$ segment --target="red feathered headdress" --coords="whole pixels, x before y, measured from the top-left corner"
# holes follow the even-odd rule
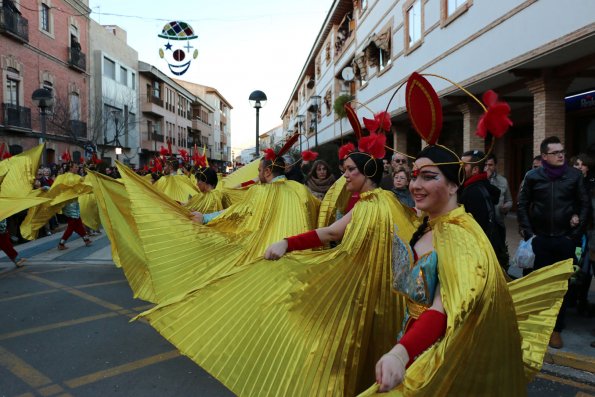
[[[162,157],[166,157],[170,155],[171,152],[167,149],[162,146],[160,148],[160,154]]]
[[[70,162],[71,160],[71,156],[69,152],[67,151],[65,151],[61,156],[61,160],[64,162]]]
[[[340,161],[341,160],[345,159],[348,155],[354,151],[355,151],[355,147],[353,143],[348,143],[340,147],[338,153]]]
[[[365,127],[369,130],[370,133],[376,133],[379,129],[381,133],[382,132],[390,132],[391,122],[390,113],[383,111],[378,113],[374,114],[374,119],[368,119],[364,117],[363,119]]]
[[[315,161],[317,158],[319,154],[319,153],[312,151],[308,150],[301,152],[302,156],[302,159],[305,161]]]
[[[272,148],[268,148],[263,151],[265,159],[273,161],[279,157],[283,156],[297,141],[299,138],[300,133],[296,133],[289,138],[288,138],[286,142],[282,148],[276,153]]]

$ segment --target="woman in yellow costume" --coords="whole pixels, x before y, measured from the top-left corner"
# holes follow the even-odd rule
[[[334,396],[353,395],[374,379],[368,369],[393,342],[403,317],[403,301],[391,292],[392,237],[395,233],[408,240],[414,231],[410,213],[398,203],[392,194],[376,187],[382,177],[383,137],[382,133],[360,143],[360,149],[369,153],[354,152],[345,161],[347,190],[360,193],[360,199],[351,211],[332,225],[289,238],[294,251],[274,262],[263,258],[241,267],[179,298],[160,305],[142,315],[169,341],[239,396]],[[287,248],[287,240],[281,240],[267,249],[265,257],[271,259],[280,258]],[[308,250],[333,240],[342,242],[336,248],[319,251]],[[373,157],[369,152],[371,147],[375,148]]]
[[[440,111],[438,99],[428,82],[414,73],[407,87],[407,107],[417,131],[429,144],[416,157],[410,189],[418,209],[424,212],[425,218],[408,244],[403,239],[395,238],[393,252],[401,253],[393,256],[393,286],[398,294],[406,298],[408,308],[403,332],[396,345],[380,358],[375,367],[377,384],[363,395],[389,391],[389,396],[526,396],[526,385],[534,373],[539,370],[572,268],[570,260],[537,272],[534,278],[521,279],[507,284],[490,243],[481,228],[457,201],[457,192],[464,179],[463,162],[449,149],[435,144],[439,133],[436,129],[430,133],[421,126],[428,114],[427,105],[431,105],[434,115]],[[492,101],[482,121],[494,136],[501,136],[510,124],[507,104]],[[426,111],[416,111],[416,102],[425,104]]]

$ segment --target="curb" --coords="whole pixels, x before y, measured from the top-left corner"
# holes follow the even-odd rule
[[[571,368],[588,372],[593,372],[595,367],[595,358],[588,356],[581,355],[572,353],[561,352],[557,352],[553,353],[549,351],[547,351],[544,357],[544,362],[557,365]]]

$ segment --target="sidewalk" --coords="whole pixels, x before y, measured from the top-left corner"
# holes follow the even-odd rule
[[[590,372],[595,372],[595,349],[589,345],[595,340],[595,317],[590,318],[579,316],[576,307],[569,307],[566,312],[566,327],[562,333],[562,337],[564,342],[564,347],[560,349],[556,349],[548,348],[544,361],[548,363]],[[511,213],[506,217],[507,240],[510,256],[513,256],[518,246],[520,239],[516,217],[516,213]],[[592,281],[589,293],[589,302],[595,305],[595,281]]]

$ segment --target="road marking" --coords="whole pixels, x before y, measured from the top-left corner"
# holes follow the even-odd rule
[[[54,289],[52,290],[48,290],[36,292],[25,294],[9,297],[0,299],[0,303],[16,300],[24,299],[43,295],[50,294],[58,292],[59,291]]]
[[[72,320],[55,323],[42,326],[29,328],[15,332],[0,334],[0,341],[22,336],[46,331],[61,328],[85,323],[118,316],[120,314],[116,312],[111,312],[93,316],[85,317]]]
[[[13,354],[1,347],[0,348],[0,365],[5,368],[31,387],[36,388],[52,385],[53,383],[51,379],[28,364],[17,356]]]
[[[125,310],[125,309],[118,305],[108,302],[96,297],[83,292],[71,287],[55,282],[30,274],[25,274],[24,277],[37,281],[43,284],[48,285],[52,287],[57,288],[89,301],[94,303],[107,309],[116,311]]]
[[[171,351],[169,352],[160,354],[136,361],[100,371],[80,377],[65,381],[64,384],[73,389],[112,377],[137,370],[155,364],[173,359],[179,357],[181,357],[178,351]]]
[[[587,394],[582,392],[578,392],[575,396],[576,397],[595,397],[591,394]]]
[[[553,382],[563,384],[591,392],[595,392],[595,387],[588,384],[581,383],[571,380],[543,373],[537,373],[536,377]]]
[[[60,393],[64,392],[64,389],[60,386],[55,384],[39,389],[38,391],[42,396],[46,397],[47,396],[51,396]]]

